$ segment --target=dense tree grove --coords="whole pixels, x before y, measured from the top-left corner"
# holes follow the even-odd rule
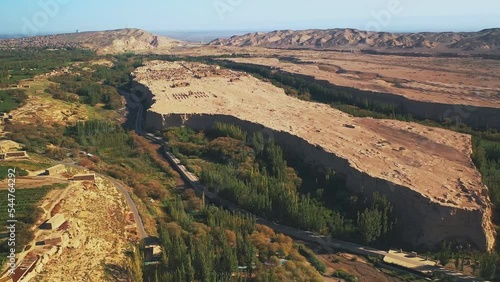
[[[51,126],[41,122],[34,122],[30,124],[7,123],[3,129],[8,132],[7,137],[12,140],[21,143],[27,151],[38,153],[46,153],[48,145],[54,145],[58,147],[63,147],[67,149],[72,149],[77,147],[77,144],[74,139],[64,135],[65,128],[61,126]]]
[[[130,54],[116,55],[113,67],[101,66],[95,66],[92,74],[92,78],[100,80],[104,85],[108,85],[118,89],[122,88],[126,88],[130,83],[130,73],[143,64],[143,61],[141,57],[131,56]]]
[[[88,70],[80,69],[77,74],[67,73],[51,77],[50,80],[59,84],[58,85],[49,87],[46,92],[52,94],[54,98],[72,102],[77,101],[94,106],[100,103],[104,104],[107,109],[115,110],[123,107],[122,98],[117,89],[128,87],[130,83],[130,74],[134,69],[142,64],[141,58],[135,58],[125,55],[121,55],[114,58],[114,65],[111,67],[97,65],[89,67]]]
[[[482,175],[483,181],[488,188],[490,197],[494,207],[494,215],[493,219],[497,226],[497,240],[496,249],[497,253],[484,255],[481,265],[480,273],[483,278],[490,279],[494,276],[500,260],[498,257],[500,234],[499,224],[500,220],[500,134],[495,132],[477,134],[473,138],[473,144],[474,148],[472,158]]]
[[[73,62],[90,60],[96,56],[93,52],[84,50],[63,50],[37,49],[31,48],[33,49],[2,49],[0,53],[0,88],[17,84],[20,80],[34,77],[36,75],[46,73],[59,68]]]
[[[201,206],[195,210],[186,210],[180,196],[165,200],[165,207],[167,214],[171,216],[171,222],[161,222],[159,230],[159,238],[164,252],[159,266],[146,267],[146,281],[215,281],[267,281],[268,274],[278,278],[291,274],[281,268],[282,262],[293,263],[295,267],[294,278],[300,281],[321,281],[321,276],[310,267],[299,253],[298,248],[293,245],[290,238],[274,232],[266,227],[256,225],[253,217],[246,215],[230,213],[213,206]]]
[[[265,140],[261,133],[257,133],[249,136],[239,128],[233,125],[216,124],[207,134],[198,133],[186,128],[172,128],[167,130],[164,135],[167,139],[171,148],[188,167],[199,173],[201,181],[211,189],[222,197],[253,213],[284,224],[306,230],[316,231],[325,234],[330,233],[338,237],[369,243],[373,243],[390,233],[392,229],[392,221],[391,217],[392,207],[386,199],[375,193],[372,200],[368,201],[361,197],[357,204],[365,203],[360,205],[358,221],[355,212],[343,210],[341,205],[334,208],[328,208],[322,204],[322,197],[316,197],[310,194],[300,194],[302,180],[294,169],[288,166],[281,149],[271,140]],[[351,220],[345,217],[354,215]]]
[[[162,180],[160,170],[169,179],[175,175],[168,166],[157,157],[157,145],[152,145],[137,135],[127,132],[115,124],[107,121],[90,120],[85,122],[78,122],[74,127],[68,128],[65,134],[75,139],[81,148],[99,155],[100,159],[91,158],[93,168],[107,173],[123,181],[134,188],[134,193],[147,202],[152,198],[160,202],[165,216],[158,218],[158,236],[163,252],[159,265],[139,267],[144,261],[136,247],[129,253],[128,270],[130,278],[143,276],[146,281],[266,281],[266,274],[283,279],[292,275],[289,269],[271,263],[275,258],[281,261],[293,263],[294,273],[302,281],[321,281],[321,277],[299,252],[298,247],[294,246],[291,239],[255,223],[255,218],[249,215],[235,214],[205,204],[203,200],[198,199],[192,190],[179,193],[175,193],[171,186],[153,183],[152,175],[157,179]],[[179,135],[187,140],[196,140],[195,136],[183,129],[178,129]]]
[[[59,84],[59,86],[56,90],[53,88],[49,88],[45,91],[51,94],[56,98],[68,101],[75,99],[74,95],[65,94],[70,93],[77,94],[80,102],[94,106],[100,103],[105,104],[108,109],[118,109],[122,106],[121,97],[116,88],[93,81],[92,77],[88,74],[81,74],[77,75],[69,74],[62,74],[64,75],[55,76],[49,79]]]
[[[14,90],[1,90],[0,93],[0,112],[9,112],[15,109],[16,109],[23,104],[24,104],[28,97],[24,90],[12,89]]]
[[[496,206],[500,206],[500,141],[493,141],[485,139],[479,137],[475,137],[473,141],[474,147],[473,159],[476,165],[480,171],[483,177],[485,183],[490,190],[490,196],[492,201]],[[497,216],[500,216],[498,213]]]

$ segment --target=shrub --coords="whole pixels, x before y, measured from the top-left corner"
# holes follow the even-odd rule
[[[357,282],[359,281],[357,277],[343,270],[337,270],[331,275],[334,277],[340,278],[343,279],[348,282]]]

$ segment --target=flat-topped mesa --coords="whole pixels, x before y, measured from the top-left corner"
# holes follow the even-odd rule
[[[151,106],[147,114],[146,127],[157,129],[167,126],[185,125],[197,129],[208,129],[216,122],[234,123],[249,131],[262,131],[274,138],[280,145],[297,153],[307,162],[318,165],[326,169],[332,169],[346,177],[347,185],[351,190],[370,196],[376,191],[386,196],[393,204],[402,240],[417,245],[433,246],[446,239],[463,239],[471,242],[481,249],[491,249],[494,244],[494,231],[491,219],[491,203],[488,196],[488,191],[470,157],[472,149],[470,136],[442,129],[428,127],[414,123],[366,118],[356,118],[323,104],[304,101],[287,96],[282,89],[242,73],[194,63],[173,63],[153,61],[134,71],[136,88],[150,94]]]

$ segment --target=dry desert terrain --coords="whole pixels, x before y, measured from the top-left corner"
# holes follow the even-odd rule
[[[146,127],[157,129],[167,126],[179,126],[184,125],[200,129],[208,129],[216,122],[234,123],[252,131],[259,130],[272,134],[276,141],[289,146],[307,162],[317,164],[347,176],[347,185],[358,192],[369,195],[374,192],[380,192],[388,196],[395,206],[395,210],[409,225],[404,236],[418,244],[435,244],[448,237],[463,236],[481,248],[492,249],[494,242],[494,233],[491,221],[491,206],[486,187],[471,159],[472,148],[470,136],[442,129],[429,127],[415,123],[367,118],[356,118],[324,104],[304,101],[286,95],[283,89],[243,73],[197,63],[152,61],[134,72],[136,88],[149,93],[152,102],[147,114]]]
[[[370,91],[400,95],[411,100],[458,105],[464,105],[495,108],[500,108],[500,61],[477,58],[450,58],[428,57],[414,57],[391,55],[372,55],[357,53],[345,53],[330,51],[268,49],[256,47],[223,47],[206,46],[189,48],[173,49],[174,54],[186,56],[202,56],[240,54],[248,54],[250,58],[229,58],[234,62],[254,64],[273,67],[292,73],[311,76],[319,80],[327,81],[334,85],[347,87]],[[293,62],[283,59],[283,57],[293,58],[298,61]]]
[[[194,78],[197,72],[208,72],[211,67],[188,63],[172,63],[152,62],[135,71],[136,80],[146,85],[155,95],[155,102],[149,111],[164,114],[211,114],[230,115],[261,124],[278,131],[287,131],[340,156],[347,159],[355,167],[372,175],[412,188],[434,200],[450,206],[475,208],[484,204],[482,193],[485,188],[480,179],[480,175],[470,160],[471,148],[471,140],[470,136],[446,130],[428,127],[417,124],[390,120],[378,120],[370,118],[356,118],[323,104],[303,101],[287,96],[282,89],[244,74],[226,70],[213,70],[221,74],[198,79]],[[191,86],[183,88],[171,88],[174,81],[187,81]]]

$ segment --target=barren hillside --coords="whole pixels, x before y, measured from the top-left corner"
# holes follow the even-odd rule
[[[208,128],[216,122],[226,122],[235,123],[251,131],[263,131],[273,135],[275,140],[303,156],[305,161],[318,164],[346,175],[348,184],[353,190],[368,194],[376,190],[392,199],[398,215],[411,220],[406,236],[417,243],[432,245],[448,237],[464,237],[482,248],[491,248],[494,241],[491,220],[491,204],[479,173],[471,162],[471,137],[446,130],[427,127],[418,124],[387,120],[376,120],[368,118],[355,118],[323,104],[307,102],[286,96],[283,90],[244,74],[198,64],[151,62],[135,71],[137,88],[152,93],[153,104],[147,115],[147,126],[156,129],[166,126],[176,126],[185,125],[197,128]]]
[[[0,40],[0,47],[8,47],[23,48],[30,47],[53,48],[81,48],[93,50],[103,54],[128,52],[132,51],[136,52],[156,50],[165,50],[181,44],[181,42],[165,37],[155,35],[146,31],[138,29],[120,29],[116,30],[87,32],[40,36],[12,39]]]
[[[362,50],[420,52],[438,52],[500,54],[500,28],[483,30],[478,32],[455,32],[433,33],[428,32],[418,33],[396,33],[363,31],[355,29],[301,30],[303,31],[282,30],[265,33],[251,33],[241,36],[234,36],[228,39],[219,39],[212,41],[209,45],[240,46],[257,46],[275,48],[305,48],[357,50]]]
[[[299,63],[295,63],[274,58],[261,57],[243,58],[232,58],[226,59],[240,63],[246,63],[271,67],[291,73],[313,77],[317,80],[329,82],[334,85],[349,87],[365,90],[400,95],[412,100],[457,105],[465,105],[483,107],[500,108],[500,86],[498,72],[500,68],[500,62],[493,60],[471,59],[460,58],[455,59],[443,58],[411,58],[392,56],[371,56],[356,54],[326,54],[316,55],[308,53],[304,55],[298,55]]]

